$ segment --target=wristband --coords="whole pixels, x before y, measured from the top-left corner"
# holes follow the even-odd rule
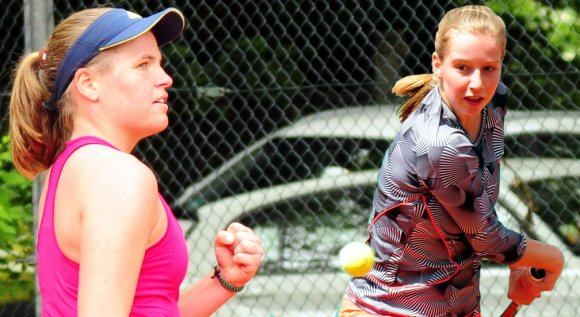
[[[214,274],[211,278],[213,279],[217,277],[217,278],[221,285],[222,286],[228,290],[237,293],[243,290],[244,289],[243,285],[242,287],[237,287],[231,284],[224,279],[221,275],[218,266],[214,266]]]

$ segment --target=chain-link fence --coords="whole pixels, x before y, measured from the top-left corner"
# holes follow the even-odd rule
[[[245,290],[223,308],[216,316],[331,316],[338,306],[349,278],[337,266],[338,249],[348,241],[364,239],[376,175],[383,156],[398,125],[394,111],[400,102],[389,93],[395,81],[406,75],[430,72],[436,25],[446,10],[468,3],[487,4],[500,14],[508,26],[508,43],[502,78],[512,92],[509,102],[510,114],[506,128],[506,152],[497,214],[507,226],[561,247],[566,256],[566,269],[555,290],[524,309],[522,316],[580,316],[580,198],[580,108],[579,1],[500,0],[494,1],[332,1],[226,0],[204,1],[152,1],[136,0],[114,1],[3,0],[0,22],[4,34],[1,38],[1,135],[6,135],[10,71],[22,52],[40,47],[29,39],[46,35],[51,28],[33,23],[58,21],[74,11],[103,4],[123,7],[145,15],[172,5],[182,10],[188,22],[182,38],[163,49],[167,70],[172,76],[170,127],[163,133],[143,141],[134,152],[154,169],[160,179],[160,188],[184,226],[191,249],[191,265],[186,284],[210,271],[215,262],[211,253],[211,240],[217,231],[235,219],[249,225],[263,238],[267,253],[262,269]],[[16,195],[25,185],[14,184],[8,161],[0,159],[3,190],[14,194],[0,197],[0,316],[33,316],[35,291],[31,220],[24,216],[15,217],[15,202],[30,214],[29,196]],[[487,262],[482,273],[482,303],[484,316],[498,316],[507,304],[507,270]],[[38,7],[48,9],[48,16],[39,14]]]

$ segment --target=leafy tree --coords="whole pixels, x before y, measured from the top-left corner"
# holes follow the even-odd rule
[[[578,14],[578,1],[555,1],[517,0],[511,1],[491,0],[484,2],[503,18],[506,23],[508,34],[507,53],[504,61],[506,66],[503,80],[512,91],[512,103],[516,109],[529,110],[570,110],[577,109],[580,102],[580,92],[577,88],[580,78],[580,55],[578,49],[580,42],[580,34],[577,30],[580,25]]]
[[[524,21],[527,29],[531,31],[541,31],[546,37],[550,44],[556,48],[560,53],[563,60],[570,62],[580,59],[579,51],[580,43],[580,16],[577,8],[578,4],[574,7],[562,4],[559,6],[544,4],[538,1],[530,0],[514,0],[510,1],[500,0],[491,0],[488,4],[495,12],[502,13],[508,13]]]
[[[0,140],[0,286],[0,306],[12,302],[28,301],[33,298],[35,285],[34,270],[31,260],[33,253],[33,236],[32,229],[33,225],[32,206],[32,184],[15,170],[8,149],[8,136],[2,136]]]

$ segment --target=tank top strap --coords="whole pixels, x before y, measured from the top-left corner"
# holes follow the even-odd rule
[[[58,184],[64,165],[68,159],[75,151],[84,146],[88,145],[97,144],[107,146],[116,149],[118,149],[106,141],[100,138],[92,136],[84,136],[68,141],[65,148],[58,156],[50,171],[43,215],[43,219],[49,220],[47,224],[52,226],[54,209],[55,196]]]

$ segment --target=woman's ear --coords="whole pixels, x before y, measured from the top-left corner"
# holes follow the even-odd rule
[[[435,51],[432,55],[432,70],[433,74],[437,77],[439,77],[441,72],[440,69],[442,61],[441,60],[436,52]]]
[[[79,94],[83,96],[90,101],[94,102],[98,100],[99,96],[99,84],[96,79],[95,74],[88,69],[83,67],[76,71],[72,82]]]

